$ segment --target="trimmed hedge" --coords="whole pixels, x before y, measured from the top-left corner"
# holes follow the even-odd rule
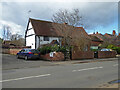
[[[61,47],[57,45],[52,46],[48,45],[49,46],[43,46],[42,48],[38,48],[38,49],[40,52],[40,53],[44,55],[45,54],[56,51],[56,52],[60,52],[64,53],[67,52],[68,48],[69,49],[71,48],[67,46],[68,47],[61,46]]]

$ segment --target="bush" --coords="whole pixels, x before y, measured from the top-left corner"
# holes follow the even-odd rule
[[[51,52],[51,46],[43,46],[42,48],[38,48],[38,50],[39,50],[41,54],[45,54]]]
[[[117,51],[118,54],[120,54],[120,47],[117,47],[113,45],[108,45],[107,48],[110,49]]]
[[[61,46],[63,47],[61,47],[57,45],[52,46],[48,45],[50,46],[43,46],[42,48],[38,48],[38,49],[40,52],[40,53],[44,55],[45,54],[56,51],[56,52],[60,52],[64,53],[68,51],[69,49],[70,51],[70,47],[66,46],[68,47]]]
[[[91,51],[95,51],[94,52],[99,50],[97,49],[91,49]]]

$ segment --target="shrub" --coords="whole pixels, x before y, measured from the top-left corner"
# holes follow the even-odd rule
[[[91,51],[95,51],[94,52],[99,50],[97,49],[91,49]]]
[[[61,47],[57,45],[52,46],[48,45],[49,46],[43,46],[42,48],[38,48],[38,49],[40,52],[40,53],[44,55],[45,54],[56,51],[56,52],[60,52],[64,53],[70,50],[71,47],[67,46],[68,47],[61,46]]]
[[[38,48],[38,49],[42,55],[43,54],[50,53],[51,51],[51,46],[43,46],[42,48]]]
[[[66,48],[62,46],[62,47],[59,48],[59,52],[61,52],[65,53],[66,52]]]
[[[118,54],[120,54],[120,47],[117,47],[113,45],[108,45],[107,48],[110,49],[117,51]]]

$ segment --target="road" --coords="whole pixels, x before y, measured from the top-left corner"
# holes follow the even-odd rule
[[[118,79],[118,62],[116,59],[115,61],[99,62],[90,63],[86,63],[80,64],[82,63],[75,64],[71,64],[55,66],[49,66],[43,67],[29,68],[19,69],[3,70],[3,79],[0,83],[2,83],[4,89],[5,88],[93,88],[102,84],[108,82],[112,80]]]

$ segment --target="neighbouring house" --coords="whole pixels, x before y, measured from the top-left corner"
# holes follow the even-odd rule
[[[114,29],[112,33],[113,34],[107,34],[109,33],[102,34],[97,32],[92,34],[90,34],[90,36],[94,36],[98,38],[102,41],[104,41],[102,43],[104,47],[105,45],[105,47],[109,44],[120,45],[120,38],[119,34],[117,35]]]
[[[97,37],[95,36],[89,35],[91,38],[91,42],[90,49],[99,49],[100,46],[103,42],[103,40],[101,40]]]
[[[28,22],[27,27],[25,34],[25,42],[26,46],[31,46],[32,49],[36,49],[43,46],[43,45],[52,44],[56,44],[61,46],[63,43],[62,44],[62,39],[64,36],[64,34],[63,34],[66,27],[72,27],[73,29],[73,26],[68,25],[67,24],[65,28],[64,25],[67,23],[63,24],[60,24],[47,21],[38,20],[30,18]],[[74,30],[68,30],[70,34],[71,33],[70,37],[71,39],[75,39],[76,37],[76,35],[78,39],[81,35],[84,38],[88,38],[90,39],[89,35],[86,33],[83,27],[75,27],[74,26]],[[64,28],[63,32],[60,32],[60,30],[58,30],[59,25],[60,26]],[[70,42],[74,45],[76,45],[76,43],[72,42]],[[88,48],[91,46],[87,45],[87,49]]]
[[[2,46],[16,46],[12,41],[8,40],[5,40],[2,42]]]

